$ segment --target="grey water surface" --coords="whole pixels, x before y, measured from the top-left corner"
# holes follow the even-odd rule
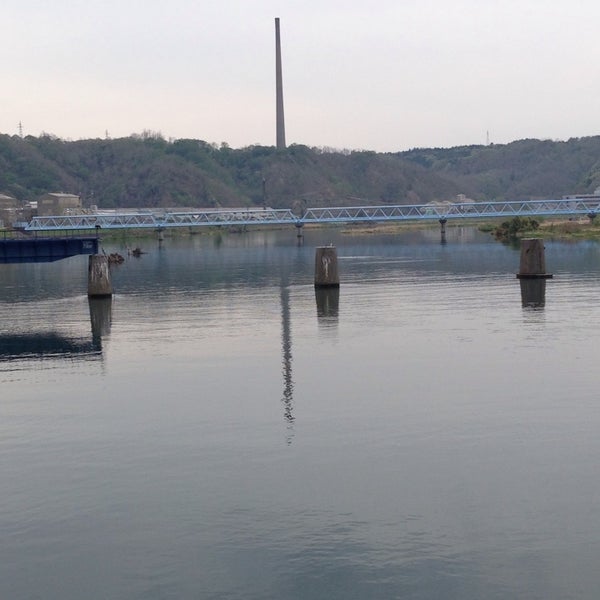
[[[528,293],[515,277],[520,252],[470,228],[448,228],[448,244],[441,245],[437,229],[371,236],[324,230],[307,232],[304,246],[298,248],[294,231],[168,237],[160,249],[154,240],[143,241],[147,253],[113,269],[114,299],[89,303],[86,293],[87,256],[49,264],[0,266],[0,599],[416,599],[597,598],[600,590],[600,402],[598,393],[600,330],[600,246],[591,242],[546,244],[546,264],[555,277]],[[341,290],[314,293],[314,247],[331,243],[338,249]],[[114,242],[105,251],[126,253],[124,243]]]

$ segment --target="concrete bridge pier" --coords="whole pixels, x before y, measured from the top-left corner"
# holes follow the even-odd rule
[[[157,234],[157,238],[160,245],[164,240],[164,228],[162,227],[160,227],[156,229]]]
[[[315,288],[340,287],[337,258],[337,249],[333,246],[321,247],[316,248],[315,259],[315,273],[314,284]]]
[[[545,279],[552,278],[552,274],[546,273],[545,254],[545,249],[543,240],[539,238],[523,238],[521,242],[520,269],[517,275],[518,279]]]
[[[301,247],[304,243],[303,224],[304,223],[295,223],[295,225],[297,233],[296,238],[297,236],[297,245]]]
[[[89,255],[88,266],[88,297],[98,298],[101,297],[111,297],[113,292],[108,261],[108,257],[104,255],[96,255]]]
[[[441,218],[439,219],[440,227],[441,239],[441,243],[444,244],[446,243],[446,227],[447,219],[445,218]]]

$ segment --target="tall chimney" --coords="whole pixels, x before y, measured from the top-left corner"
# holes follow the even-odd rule
[[[282,68],[281,53],[280,30],[279,18],[275,18],[276,48],[276,145],[277,149],[286,149],[285,134],[284,112],[283,97]]]

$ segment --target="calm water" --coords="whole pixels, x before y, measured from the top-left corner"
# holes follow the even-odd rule
[[[600,326],[600,245],[546,243],[546,264],[556,277],[546,283],[544,306],[524,307],[517,272],[519,253],[469,229],[451,229],[444,247],[436,231],[387,236],[357,236],[331,232],[309,233],[303,248],[295,247],[295,231],[167,239],[161,250],[148,240],[148,253],[115,269],[113,302],[87,302],[87,256],[51,264],[0,266],[0,540],[0,599],[415,599],[598,598],[600,589],[600,403],[598,398]],[[312,283],[315,246],[334,242],[338,249],[342,284],[339,295],[316,296]],[[126,252],[117,242],[105,250]]]

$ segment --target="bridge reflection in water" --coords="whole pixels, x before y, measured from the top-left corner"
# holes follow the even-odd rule
[[[0,361],[32,360],[41,359],[45,360],[60,359],[102,359],[102,344],[103,338],[109,335],[112,321],[112,298],[89,298],[89,304],[91,331],[91,338],[78,337],[65,335],[56,331],[52,331],[21,333],[8,333],[0,334]]]

